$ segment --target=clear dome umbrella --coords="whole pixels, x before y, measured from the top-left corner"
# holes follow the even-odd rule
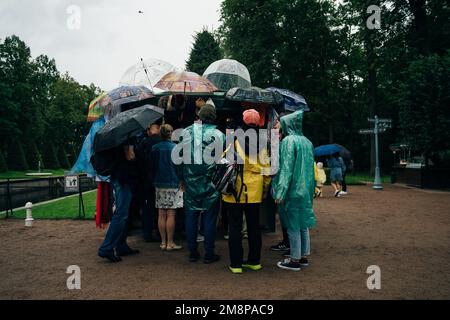
[[[251,87],[251,80],[250,75],[248,70],[244,65],[239,62],[235,60],[229,59],[222,59],[212,63],[205,71],[202,76],[209,80],[217,87],[222,91],[227,91],[234,87],[247,88]]]
[[[127,70],[123,75],[119,83],[119,86],[145,86],[149,88],[153,91],[155,84],[165,75],[170,72],[178,70],[177,68],[171,64],[165,61],[151,58],[143,60],[143,59],[139,62],[127,69]]]

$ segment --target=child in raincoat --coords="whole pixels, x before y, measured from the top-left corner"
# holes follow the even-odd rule
[[[315,178],[316,184],[315,193],[316,197],[323,197],[322,190],[323,186],[326,181],[326,174],[323,168],[323,164],[322,162],[319,162],[315,163]]]
[[[280,149],[279,170],[273,182],[274,197],[275,201],[279,206],[280,217],[282,221],[282,225],[287,227],[290,244],[290,258],[284,260],[277,263],[277,266],[286,270],[298,271],[303,267],[308,266],[308,258],[310,251],[310,246],[309,229],[315,226],[316,222],[313,210],[313,201],[315,188],[314,165],[314,149],[312,144],[302,133],[302,129],[303,111],[298,111],[280,118],[282,133],[284,137],[281,142]]]

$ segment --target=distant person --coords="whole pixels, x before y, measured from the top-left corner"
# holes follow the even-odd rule
[[[181,144],[187,145],[185,149],[190,149],[190,163],[184,163],[178,166],[177,170],[181,186],[184,192],[185,219],[187,243],[190,252],[189,257],[189,262],[196,262],[200,257],[197,247],[198,221],[201,212],[204,220],[204,250],[205,250],[203,262],[209,264],[220,260],[220,256],[215,253],[215,245],[216,225],[220,202],[221,195],[214,187],[212,183],[212,175],[216,167],[215,163],[209,164],[205,162],[205,159],[194,159],[194,151],[198,149],[202,155],[210,153],[208,149],[217,138],[223,145],[225,141],[224,134],[218,130],[214,124],[217,118],[215,107],[206,103],[199,112],[199,118],[201,122],[197,122],[183,130]],[[196,163],[196,160],[200,160],[200,163]]]
[[[172,161],[171,154],[176,145],[170,140],[173,132],[173,127],[168,124],[163,124],[160,131],[162,141],[152,147],[152,166],[154,174],[153,184],[155,188],[155,206],[158,210],[158,226],[161,237],[160,249],[168,251],[179,250],[183,247],[175,244],[174,240],[176,209],[183,208],[183,193],[180,189],[180,185],[175,166]]]
[[[316,188],[315,193],[316,197],[323,197],[323,185],[325,184],[326,180],[326,174],[323,168],[323,163],[321,162],[317,162],[316,167],[315,179],[316,181]]]
[[[111,173],[111,183],[114,189],[115,201],[115,211],[113,215],[104,240],[98,251],[99,256],[107,259],[112,262],[118,262],[122,260],[119,256],[133,255],[139,253],[139,250],[135,250],[129,247],[126,241],[128,232],[127,233],[129,211],[132,195],[130,184],[132,180],[131,173],[136,165],[135,160],[136,158],[133,145],[123,145],[117,149],[117,161]]]
[[[151,242],[160,240],[154,235],[154,230],[156,229],[157,221],[157,217],[155,207],[155,190],[153,184],[153,179],[154,173],[152,170],[152,150],[153,146],[161,142],[160,130],[162,122],[162,120],[148,125],[146,131],[146,135],[139,145],[139,150],[140,174],[141,172],[139,185],[141,196],[141,213],[143,236],[145,242]]]
[[[273,189],[275,202],[279,205],[280,216],[282,223],[287,229],[289,237],[290,247],[290,257],[277,263],[278,267],[285,270],[298,271],[309,265],[308,257],[310,254],[310,244],[309,229],[315,226],[316,222],[313,210],[313,202],[315,185],[314,176],[314,149],[312,144],[302,133],[302,129],[303,111],[298,111],[288,115],[281,117],[281,129],[283,136],[280,148],[280,165],[279,170],[272,185]]]
[[[330,177],[331,185],[333,186],[334,190],[334,196],[336,197],[340,197],[340,194],[342,190],[343,173],[345,172],[346,168],[343,160],[340,156],[338,152],[334,154],[328,159],[327,160],[327,164],[330,169]]]
[[[344,159],[345,170],[343,173],[342,188],[341,195],[347,195],[348,193],[347,185],[346,180],[346,175],[353,170],[353,160],[349,159]]]

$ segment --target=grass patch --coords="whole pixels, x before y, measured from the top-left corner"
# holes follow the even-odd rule
[[[78,205],[79,199],[78,195],[77,195],[40,205],[34,206],[33,211],[33,219],[73,219],[78,218]],[[85,210],[85,219],[95,219],[96,199],[97,192],[96,191],[87,192],[83,194],[83,199]],[[13,212],[13,218],[22,219],[26,218],[26,212],[24,208]]]
[[[347,184],[350,185],[364,184],[369,183],[373,183],[374,181],[374,176],[371,175],[366,173],[357,173],[350,175],[346,175],[345,179]],[[391,182],[391,176],[389,175],[382,175],[381,178],[381,182],[384,184],[390,184]]]
[[[25,174],[30,173],[38,173],[38,171],[37,170],[31,171],[8,171],[1,173],[0,174],[0,180],[11,179],[27,179],[44,178],[60,176],[64,176],[65,169],[49,170],[43,169],[40,171],[47,173],[51,173],[51,175],[43,176],[28,176]]]

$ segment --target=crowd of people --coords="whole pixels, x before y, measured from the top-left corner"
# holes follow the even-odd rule
[[[233,142],[236,155],[242,160],[241,172],[236,175],[234,186],[237,191],[233,194],[224,194],[211,182],[218,163],[194,162],[175,164],[171,156],[177,145],[173,140],[173,126],[163,121],[149,124],[145,136],[133,144],[129,142],[120,147],[117,161],[110,178],[115,200],[115,210],[104,240],[98,251],[99,256],[113,262],[121,261],[122,256],[138,254],[139,250],[130,248],[127,243],[130,208],[133,200],[137,204],[142,220],[144,241],[159,241],[161,250],[169,251],[180,250],[182,246],[174,241],[177,211],[184,210],[184,225],[189,262],[197,262],[202,256],[204,263],[209,264],[221,260],[215,251],[217,223],[220,210],[226,215],[229,256],[228,269],[235,274],[243,273],[243,269],[258,270],[262,269],[261,260],[262,238],[260,224],[260,207],[267,197],[271,197],[277,208],[283,229],[283,241],[270,248],[277,251],[285,251],[285,258],[277,263],[278,268],[296,271],[309,265],[310,245],[309,229],[316,225],[312,199],[322,196],[322,187],[326,179],[322,163],[315,163],[313,145],[302,133],[303,111],[298,111],[280,117],[274,127],[279,129],[279,166],[276,172],[270,169],[270,161],[262,161],[270,156],[267,148],[258,142],[254,148],[237,140]],[[194,148],[201,148],[202,154],[214,139],[220,139],[225,146],[225,134],[218,130],[216,124],[217,116],[215,106],[203,101],[196,112],[197,121],[183,129],[183,136],[190,137],[179,142],[191,146],[190,158],[195,159]],[[328,162],[331,172],[331,177],[336,197],[342,192],[340,182],[345,171],[341,157],[333,157]],[[259,128],[261,122],[260,113],[254,109],[243,111],[241,127],[244,131]],[[245,226],[248,240],[248,253],[244,257],[243,240],[243,226]],[[200,226],[204,237],[203,256],[199,251],[198,233]],[[156,225],[158,232],[153,232]]]

